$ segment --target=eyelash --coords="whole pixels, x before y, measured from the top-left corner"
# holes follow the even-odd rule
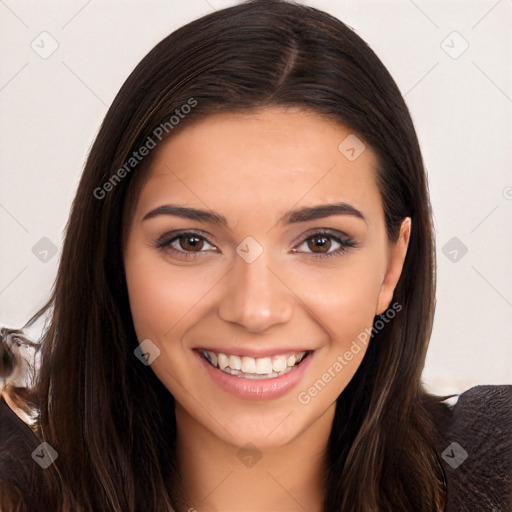
[[[310,234],[299,242],[299,246],[311,239],[322,236],[333,240],[341,245],[340,249],[327,253],[313,253],[315,252],[306,253],[318,258],[325,258],[335,256],[340,256],[346,252],[348,248],[354,248],[358,246],[351,238],[343,234],[339,233],[335,235],[329,230],[319,230]],[[153,244],[157,249],[164,250],[169,250],[187,258],[195,258],[196,255],[207,251],[189,252],[171,246],[172,243],[185,236],[195,237],[204,241],[213,246],[204,236],[197,232],[188,231],[176,232],[166,234],[161,237]]]

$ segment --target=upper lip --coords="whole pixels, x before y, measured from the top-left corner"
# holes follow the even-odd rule
[[[285,354],[293,354],[303,352],[310,352],[314,349],[306,348],[299,348],[295,347],[285,348],[265,349],[261,348],[257,349],[248,347],[244,348],[240,348],[234,347],[230,348],[208,347],[198,347],[194,350],[202,350],[215,352],[217,354],[222,353],[232,355],[236,355],[240,357],[245,356],[256,358],[270,357]]]

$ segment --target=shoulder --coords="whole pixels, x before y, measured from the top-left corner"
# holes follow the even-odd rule
[[[455,404],[447,409],[439,424],[440,434],[439,456],[447,482],[447,512],[458,511],[485,511],[494,512],[512,510],[512,481],[511,477],[512,447],[512,386],[476,386],[461,394]]]
[[[0,510],[27,510],[34,511],[39,510],[44,501],[43,496],[45,486],[42,471],[42,467],[38,465],[32,455],[41,443],[33,431],[9,406],[0,395]]]

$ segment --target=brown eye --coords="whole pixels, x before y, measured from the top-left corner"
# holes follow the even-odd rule
[[[167,252],[172,253],[180,258],[185,257],[193,258],[207,252],[217,251],[217,248],[201,235],[193,232],[183,232],[179,233],[173,232],[164,235],[153,244],[158,249]]]
[[[358,245],[351,238],[342,232],[335,231],[334,233],[330,231],[320,231],[312,233],[309,237],[303,239],[302,243],[300,243],[298,247],[305,245],[307,250],[301,251],[297,251],[295,248],[293,252],[302,252],[320,258],[324,257],[339,256],[343,255],[348,249],[358,247]]]
[[[180,248],[186,251],[199,252],[202,248],[204,244],[204,240],[194,235],[187,235],[185,234],[178,237]]]
[[[329,238],[323,235],[318,235],[308,239],[308,248],[315,252],[321,253],[328,252],[332,244]]]

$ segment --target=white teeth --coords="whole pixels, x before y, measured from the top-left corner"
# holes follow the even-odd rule
[[[245,374],[241,375],[234,373],[236,375],[243,378],[256,380],[259,379],[265,379],[278,377],[281,374],[273,373],[259,375],[257,374]]]
[[[218,356],[218,365],[221,370],[224,370],[228,365],[229,367],[229,359],[226,354],[222,353],[219,353]]]
[[[229,358],[229,367],[235,370],[240,370],[242,366],[241,359],[239,356],[235,355],[231,355]]]
[[[243,356],[241,360],[241,370],[245,373],[256,373],[256,362],[254,358],[246,356]]]
[[[266,374],[271,373],[273,368],[272,366],[272,362],[269,356],[264,358],[260,358],[256,359],[256,373],[259,374]]]
[[[285,370],[287,366],[287,360],[286,356],[281,355],[279,356],[274,356],[273,360],[272,361],[272,367],[275,372],[280,372]]]
[[[260,378],[273,378],[288,372],[305,357],[306,352],[301,352],[289,355],[279,355],[271,357],[254,358],[249,356],[228,355],[224,353],[216,353],[211,351],[201,350],[212,365],[228,373],[241,377],[257,379]]]

